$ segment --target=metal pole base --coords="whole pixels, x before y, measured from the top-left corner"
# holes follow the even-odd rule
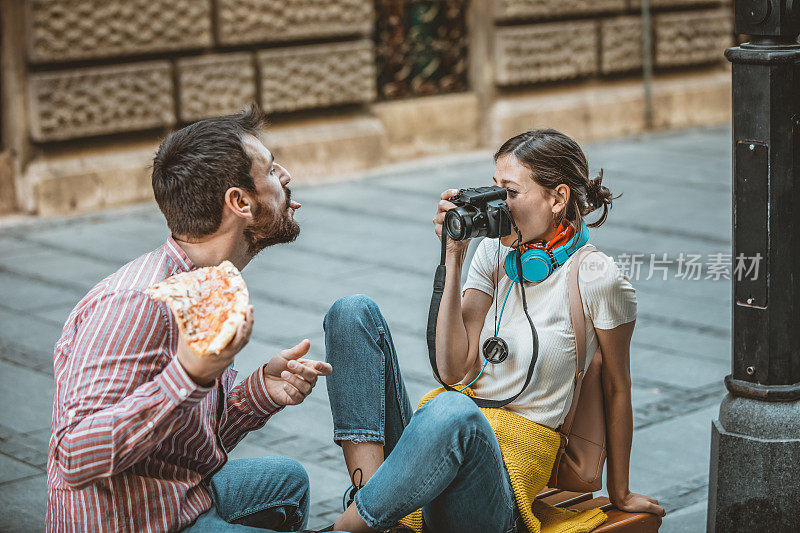
[[[721,403],[719,419],[712,422],[711,452],[707,528],[708,532],[727,533],[761,531],[768,532],[800,532],[800,400],[789,402],[772,402],[740,397],[728,394]]]

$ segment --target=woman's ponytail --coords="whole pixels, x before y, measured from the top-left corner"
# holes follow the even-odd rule
[[[603,212],[600,218],[589,226],[596,227],[602,225],[606,220],[614,199],[611,192],[606,186],[602,185],[603,173],[603,169],[600,169],[599,175],[596,178],[587,180],[586,207],[582,214],[584,216],[598,209],[603,208]],[[619,198],[620,195],[615,198]]]

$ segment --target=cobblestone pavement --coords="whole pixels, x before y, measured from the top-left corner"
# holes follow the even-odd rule
[[[631,489],[660,498],[670,512],[661,531],[703,531],[707,491],[710,425],[724,393],[722,378],[728,372],[730,352],[730,280],[681,279],[676,261],[647,279],[650,254],[675,260],[680,252],[708,255],[731,252],[731,195],[729,129],[721,128],[664,133],[587,145],[587,150],[593,169],[605,168],[604,182],[615,195],[621,193],[606,224],[591,234],[597,247],[619,260],[622,253],[645,253],[645,267],[632,282],[638,293],[639,315],[632,348],[633,397],[636,429],[631,464]],[[360,291],[374,297],[388,318],[413,403],[434,386],[427,360],[424,332],[432,276],[440,251],[430,223],[439,193],[445,188],[489,184],[493,170],[490,152],[478,152],[382,169],[360,179],[295,189],[295,197],[305,205],[297,214],[304,230],[296,243],[268,249],[244,271],[257,315],[253,339],[236,361],[243,377],[272,355],[306,337],[312,339],[312,356],[323,358],[322,316],[335,298]],[[53,390],[52,350],[68,312],[92,285],[131,259],[162,244],[168,234],[159,212],[153,205],[140,205],[69,219],[4,221],[0,232],[0,531],[40,531],[45,510],[45,472]],[[324,383],[320,385],[305,403],[276,415],[263,429],[249,435],[231,454],[232,458],[276,454],[292,456],[304,464],[312,481],[312,526],[327,525],[337,516],[348,481],[339,449],[331,442],[332,425]]]

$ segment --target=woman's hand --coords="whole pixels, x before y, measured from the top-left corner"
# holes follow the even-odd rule
[[[619,509],[626,512],[645,512],[655,514],[660,517],[664,517],[666,513],[665,509],[658,504],[658,500],[645,495],[628,492],[625,496],[618,501],[612,498],[612,503]]]
[[[447,200],[458,194],[459,189],[448,189],[441,194],[441,199],[438,204],[438,209],[436,215],[433,220],[436,234],[441,240],[444,220],[447,211],[458,206]],[[448,254],[454,254],[457,256],[464,256],[469,245],[470,239],[466,239],[462,241],[458,241],[448,238],[447,243],[447,250]]]

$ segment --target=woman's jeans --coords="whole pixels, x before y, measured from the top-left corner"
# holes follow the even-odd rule
[[[375,302],[362,294],[343,298],[334,303],[324,319],[327,361],[333,366],[333,374],[326,379],[333,417],[335,441],[376,442],[383,444],[385,460],[370,480],[356,494],[354,504],[358,513],[369,526],[378,530],[387,529],[411,512],[422,507],[426,529],[437,533],[458,532],[483,532],[498,533],[524,531],[497,440],[487,419],[470,398],[457,392],[443,392],[412,414],[412,408],[398,366],[397,356],[387,324]]]

